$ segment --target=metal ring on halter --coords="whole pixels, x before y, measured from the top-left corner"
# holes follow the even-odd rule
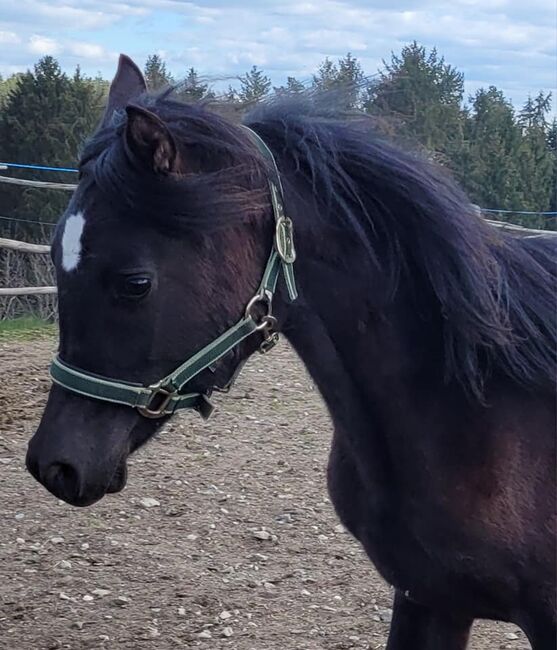
[[[251,299],[246,307],[245,314],[246,318],[250,317],[257,323],[256,328],[257,331],[268,329],[276,325],[276,320],[272,314],[272,294],[266,291],[256,295]],[[254,308],[260,303],[266,304],[266,313],[261,318],[258,322],[254,312]]]

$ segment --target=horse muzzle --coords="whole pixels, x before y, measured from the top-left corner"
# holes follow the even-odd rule
[[[127,479],[126,459],[122,459],[111,474],[105,471],[92,477],[87,475],[80,467],[65,460],[54,459],[44,462],[39,459],[31,442],[27,453],[26,464],[28,471],[50,492],[58,498],[74,506],[82,507],[91,505],[102,498],[105,494],[119,492],[125,487]]]
[[[35,434],[29,443],[26,459],[27,470],[53,495],[74,506],[88,506],[101,499],[105,494],[119,492],[126,486],[127,472],[126,462],[132,446],[132,432],[140,416],[129,408],[108,405],[70,394],[58,387],[53,387],[41,422]]]

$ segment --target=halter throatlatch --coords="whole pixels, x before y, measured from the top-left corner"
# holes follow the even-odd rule
[[[258,148],[271,164],[269,183],[272,206],[276,224],[273,246],[257,293],[248,303],[241,320],[191,357],[170,374],[149,386],[103,377],[69,365],[58,356],[53,360],[50,370],[51,380],[69,391],[91,398],[134,407],[146,418],[158,418],[170,415],[179,409],[192,408],[197,410],[206,420],[214,410],[208,394],[183,392],[190,380],[219,360],[242,341],[257,331],[264,335],[259,351],[266,352],[277,343],[279,335],[275,330],[276,320],[272,313],[272,303],[279,276],[282,272],[290,299],[294,301],[297,297],[293,266],[296,257],[293,239],[293,227],[291,219],[286,216],[284,209],[284,195],[279,173],[273,154],[261,138],[252,130],[244,127],[250,134]],[[264,316],[259,315],[263,306]]]

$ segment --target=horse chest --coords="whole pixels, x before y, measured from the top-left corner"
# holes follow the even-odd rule
[[[419,510],[409,517],[400,504],[400,494],[394,486],[387,486],[379,479],[364,486],[360,478],[355,464],[336,436],[331,451],[328,473],[328,485],[334,507],[343,524],[356,537],[379,572],[387,582],[422,604],[442,608],[447,601],[459,604],[463,611],[469,611],[473,617],[506,618],[508,611],[508,600],[517,588],[510,575],[503,570],[490,575],[484,575],[477,561],[458,544],[459,530],[444,531],[428,523],[428,508],[434,504],[420,503],[422,517]],[[444,537],[455,540],[454,545],[444,543]],[[439,513],[439,522],[445,519]]]

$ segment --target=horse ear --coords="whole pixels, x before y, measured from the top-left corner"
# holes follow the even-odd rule
[[[145,108],[129,104],[126,108],[127,115],[126,144],[128,149],[156,172],[161,173],[168,173],[177,170],[177,148],[174,138],[165,124],[158,116]]]
[[[110,87],[107,105],[100,125],[105,126],[110,122],[115,111],[123,110],[129,102],[137,98],[147,90],[146,82],[141,71],[135,63],[126,55],[120,53],[118,68]]]

